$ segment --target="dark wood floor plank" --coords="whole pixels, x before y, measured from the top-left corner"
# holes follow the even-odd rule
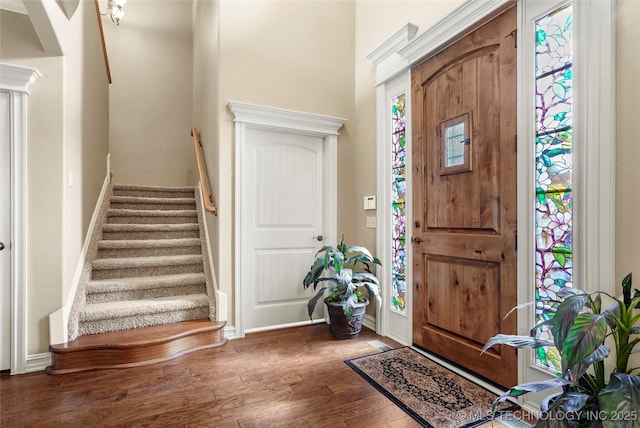
[[[417,427],[416,423],[345,364],[344,360],[378,352],[366,341],[379,339],[394,347],[398,344],[364,329],[359,338],[350,340],[334,340],[326,324],[253,334],[232,341],[221,347],[203,350],[172,360],[140,367],[83,372],[51,377],[42,372],[15,376],[3,375],[0,379],[0,427],[78,427],[93,426],[116,427],[308,427]]]

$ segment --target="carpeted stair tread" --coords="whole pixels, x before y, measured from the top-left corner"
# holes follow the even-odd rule
[[[197,218],[197,210],[149,210],[127,209],[107,209],[107,217],[190,217]]]
[[[180,193],[190,192],[194,192],[194,187],[173,187],[157,186],[135,185],[118,184],[114,184],[113,188],[114,190],[129,191],[138,191],[157,192]]]
[[[162,231],[188,231],[199,230],[199,225],[196,223],[163,224],[155,223],[157,224],[135,224],[107,224],[103,225],[103,231],[108,232],[139,232]]]
[[[156,197],[127,196],[112,196],[110,199],[112,203],[127,204],[177,204],[175,205],[184,204],[195,204],[195,198],[178,198]]]
[[[92,280],[88,282],[86,288],[87,294],[96,293],[102,293],[123,291],[185,286],[186,285],[201,284],[205,282],[205,275],[202,273],[185,273],[181,274],[166,275],[153,277],[136,277],[98,280]]]
[[[190,246],[200,246],[202,241],[198,238],[180,238],[176,239],[159,239],[125,240],[103,240],[98,242],[98,250],[107,249],[131,249],[175,247]]]
[[[201,230],[198,193],[196,187],[178,187],[123,185],[112,185],[110,197],[102,207],[101,233],[94,238],[94,251],[83,276],[82,282],[84,296],[78,299],[79,305],[70,328],[70,337],[74,337],[135,329],[199,319],[215,318],[215,302],[211,289],[208,262],[202,252],[204,243],[200,234]],[[187,350],[195,346],[190,342],[184,344]],[[224,340],[222,333],[215,341]]]
[[[122,301],[108,302],[86,305],[83,311],[80,312],[79,317],[80,322],[89,322],[120,318],[158,314],[181,311],[198,308],[208,308],[209,300],[207,294],[195,294],[197,295],[174,296],[158,298],[139,300]]]
[[[155,267],[175,266],[193,264],[201,264],[203,261],[202,255],[176,255],[174,256],[161,256],[139,257],[115,258],[109,258],[97,259],[93,262],[92,266],[94,270],[116,269],[142,268]]]

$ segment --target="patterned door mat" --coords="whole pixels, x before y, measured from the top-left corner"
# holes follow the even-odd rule
[[[403,347],[367,356],[344,361],[365,379],[423,426],[435,428],[446,427],[463,427],[467,428],[479,426],[490,419],[492,403],[497,396],[492,393],[430,360],[411,348]],[[518,409],[519,407],[510,403],[504,403],[499,409],[501,413]]]

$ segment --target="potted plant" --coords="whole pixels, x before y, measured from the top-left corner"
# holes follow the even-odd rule
[[[316,293],[308,302],[308,312],[311,319],[317,303],[324,295],[325,290],[329,287],[329,295],[324,300],[328,309],[332,332],[338,338],[353,338],[360,334],[366,306],[370,302],[360,292],[359,287],[366,287],[370,297],[375,297],[377,302],[380,303],[379,282],[371,268],[370,264],[382,265],[380,260],[372,255],[370,251],[362,246],[346,246],[343,235],[340,243],[337,247],[325,246],[318,251],[315,259],[303,281],[303,285],[305,289],[312,285]],[[330,287],[323,286],[318,289],[318,284],[328,282]]]
[[[537,427],[602,426],[606,427],[635,426],[640,423],[640,378],[637,374],[640,367],[629,367],[630,354],[640,351],[634,349],[640,341],[640,313],[634,310],[640,306],[640,291],[636,290],[632,299],[631,294],[632,277],[630,273],[622,281],[623,301],[600,291],[588,293],[572,288],[564,288],[559,295],[561,300],[555,309],[546,309],[548,317],[532,328],[530,336],[522,336],[498,334],[490,339],[484,347],[483,352],[498,343],[521,348],[555,347],[559,356],[559,377],[548,381],[516,385],[494,401],[493,408],[494,413],[498,404],[511,397],[518,397],[528,393],[558,387],[562,388],[561,392],[550,396],[549,405],[537,422]],[[549,326],[554,342],[536,338],[536,332],[544,326]],[[602,308],[603,295],[610,298],[613,303],[606,309]],[[609,370],[605,360],[612,354],[609,342],[614,350],[612,366]],[[513,310],[530,305],[526,304],[515,308]]]

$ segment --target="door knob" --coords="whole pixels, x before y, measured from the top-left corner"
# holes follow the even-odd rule
[[[0,251],[4,249],[5,247],[4,243],[0,242]]]
[[[317,235],[319,236],[314,236],[313,239],[316,239],[318,241],[323,241],[324,238],[323,235]]]

